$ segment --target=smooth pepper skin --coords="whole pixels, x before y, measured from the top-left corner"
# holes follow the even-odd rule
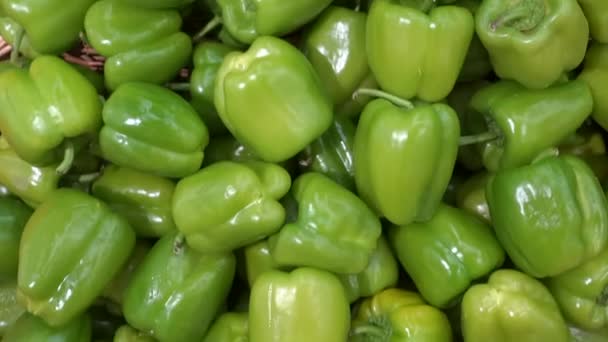
[[[608,87],[604,86],[608,83],[608,44],[604,44],[592,43],[585,57],[583,69],[578,79],[583,80],[590,87],[593,99],[593,105],[592,118],[601,126],[608,131]],[[606,13],[608,14],[608,7]],[[608,2],[605,3],[608,6]]]
[[[566,324],[555,301],[545,286],[537,280],[519,271],[508,269],[501,269],[493,273],[486,283],[474,285],[465,293],[461,307],[462,320],[461,324],[465,342],[489,341],[504,342],[517,341],[526,342],[545,341],[566,342],[570,341],[570,335]]]
[[[301,52],[287,42],[271,36],[257,38],[245,53],[233,52],[226,56],[219,70],[215,86],[215,96],[214,101],[220,117],[230,132],[241,142],[252,149],[254,153],[264,160],[270,162],[282,162],[294,156],[328,129],[333,119],[332,103],[312,65]]]
[[[291,178],[287,171],[275,164],[260,162],[239,163],[226,161],[213,164],[190,176],[182,179],[177,184],[172,204],[174,218],[178,228],[184,235],[189,246],[198,251],[206,253],[227,252],[247,245],[269,236],[280,229],[285,219],[285,210],[278,201],[288,192],[291,185]]]
[[[106,86],[112,91],[122,84],[130,82],[146,82],[160,84],[170,81],[189,62],[192,51],[192,41],[188,35],[180,31],[182,20],[178,10],[141,7],[114,0],[102,0],[94,3],[87,12],[85,19],[85,29],[89,43],[102,55],[107,57],[104,68]]]
[[[135,244],[135,235],[132,229],[123,218],[113,213],[111,209],[99,200],[78,190],[68,189],[58,189],[43,204],[36,209],[26,224],[20,245],[18,273],[18,295],[27,308],[29,312],[41,317],[51,326],[61,326],[84,312],[102,292],[104,287],[121,268],[128,258]]]
[[[0,198],[0,281],[16,277],[17,273],[19,250],[19,246],[23,230],[26,223],[33,211],[28,206],[18,199],[9,197]]]
[[[440,310],[427,304],[417,293],[395,288],[391,288],[378,293],[362,302],[352,322],[349,342],[405,342],[409,341],[432,342],[452,342],[452,332],[447,316]]]
[[[491,177],[492,174],[483,171],[471,176],[456,188],[456,203],[458,207],[476,216],[488,224],[492,223],[489,209],[485,193],[486,185]]]
[[[492,272],[503,264],[505,257],[505,253],[496,238],[491,228],[473,215],[456,208],[442,204],[438,209],[432,219],[423,223],[414,223],[407,225],[393,228],[389,231],[390,241],[402,265],[413,281],[424,299],[434,307],[445,308],[455,305],[460,296],[468,289],[472,282]]]
[[[603,43],[608,43],[608,4],[606,1],[598,0],[578,0],[579,3],[584,13],[589,25],[590,34],[593,40]]]
[[[483,0],[476,13],[476,32],[489,54],[494,71],[500,78],[514,80],[527,88],[540,89],[547,87],[559,80],[563,73],[573,70],[583,61],[589,39],[589,27],[583,11],[576,0]]]
[[[267,239],[266,239],[247,246],[243,249],[243,257],[245,269],[245,273],[250,289],[260,275],[270,270],[278,270],[287,271],[293,269],[292,267],[279,266],[271,255]]]
[[[172,201],[175,188],[175,183],[168,179],[162,177],[115,165],[109,165],[104,168],[100,177],[96,179],[92,186],[92,195],[104,201],[117,213],[124,217],[133,228],[139,237],[160,237],[177,229],[173,219],[172,210]]]
[[[497,134],[498,138],[481,144],[482,160],[486,169],[492,172],[502,169],[514,168],[528,164],[540,153],[547,149],[557,145],[583,124],[585,120],[591,113],[593,105],[593,100],[590,88],[581,79],[558,84],[545,89],[528,89],[512,81],[500,81],[482,89],[475,94],[471,100],[471,107],[477,112],[482,114],[488,121],[488,130]]]
[[[304,0],[285,2],[281,0],[217,0],[217,4],[221,12],[223,25],[230,34],[240,42],[249,44],[255,41],[258,37],[265,36],[281,36],[293,32],[305,24],[317,17],[333,0]]]
[[[95,88],[84,76],[62,59],[54,56],[41,56],[34,60],[28,69],[13,69],[0,73],[0,88],[5,90],[0,94],[0,130],[8,142],[21,158],[34,165],[44,166],[63,158],[63,142],[80,136],[96,134],[101,124],[101,104]]]
[[[464,62],[474,31],[474,19],[470,11],[460,6],[443,6],[432,9],[428,14],[416,8],[403,5],[398,0],[374,0],[369,11],[366,34],[367,38],[366,50],[369,61],[369,65],[381,88],[400,97],[408,99],[415,97],[425,101],[434,102],[445,98],[453,88]]]
[[[297,218],[293,221],[289,219],[277,234],[270,237],[269,242],[271,254],[276,262],[280,265],[303,266],[315,267],[337,273],[345,273],[350,274],[362,272],[368,264],[370,258],[376,248],[381,232],[380,221],[368,207],[354,194],[320,173],[310,172],[298,177],[294,182],[290,193],[298,204]]]
[[[422,105],[411,109],[400,108],[383,99],[375,99],[366,106],[360,118],[355,136],[354,152],[355,179],[358,192],[362,199],[379,214],[395,224],[403,225],[416,221],[425,221],[431,218],[439,204],[450,180],[457,156],[460,128],[457,115],[452,108],[442,103]]]
[[[251,290],[249,318],[249,342],[280,342],[284,341],[299,342],[319,341],[328,342],[342,342],[347,340],[350,320],[350,307],[342,286],[339,280],[331,273],[319,269],[303,267],[288,273],[277,271],[268,271],[260,276]]]
[[[8,329],[22,316],[25,311],[25,309],[18,301],[16,289],[16,277],[13,279],[6,279],[0,280],[0,338],[5,335]]]
[[[549,156],[536,161],[532,164],[515,169],[499,171],[487,184],[486,195],[496,234],[503,247],[515,265],[527,274],[539,278],[556,275],[574,268],[600,253],[606,247],[608,236],[608,222],[607,201],[600,184],[590,168],[582,160],[572,156]]]
[[[103,109],[103,119],[104,125],[99,134],[99,142],[102,154],[106,159],[119,166],[127,167],[164,177],[179,178],[192,174],[200,168],[203,158],[203,151],[209,141],[208,131],[204,123],[189,103],[177,94],[163,87],[149,83],[134,82],[121,85],[107,100]]]
[[[248,325],[248,313],[238,312],[227,312],[218,317],[210,328],[202,342],[248,342],[248,334],[249,330]]]
[[[42,341],[65,342],[87,342],[91,341],[92,335],[91,318],[87,313],[76,317],[72,320],[58,327],[54,327],[47,325],[43,319],[29,313],[25,313],[9,328],[2,340],[4,342]]]

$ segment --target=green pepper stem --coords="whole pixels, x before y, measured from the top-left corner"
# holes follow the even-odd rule
[[[67,140],[66,145],[64,152],[64,157],[62,161],[58,167],[56,169],[57,174],[61,175],[65,175],[71,168],[74,160],[74,152],[75,154],[73,142],[68,141]]]
[[[372,325],[357,325],[351,329],[350,334],[351,336],[360,335],[369,335],[380,338],[381,337],[385,335],[385,332],[380,327]]]
[[[82,174],[78,176],[78,182],[81,183],[90,183],[96,180],[101,174],[100,172],[93,172],[95,173]]]
[[[193,36],[193,41],[195,42],[199,42],[210,32],[222,24],[222,19],[218,16],[216,16],[211,20],[197,33]]]
[[[391,94],[377,89],[365,88],[360,88],[354,92],[352,97],[355,101],[359,96],[364,95],[372,96],[380,98],[387,100],[400,107],[407,109],[413,109],[414,107],[413,103],[410,101]]]
[[[459,137],[459,146],[463,146],[481,143],[486,142],[493,140],[494,140],[499,137],[497,136],[499,135],[494,132],[490,131],[482,133],[473,135],[463,136]]]
[[[13,44],[10,56],[10,62],[20,67],[19,58],[20,50],[24,35],[24,30],[22,27],[18,27],[16,31],[15,40]]]
[[[168,88],[175,91],[189,91],[191,86],[190,83],[184,82],[180,83],[178,82],[176,83],[169,83],[166,85],[167,87]]]
[[[507,10],[500,16],[490,24],[490,29],[494,31],[503,26],[508,25],[522,32],[531,30],[538,26],[545,16],[545,7],[544,0],[520,0],[520,1]]]
[[[558,148],[554,147],[541,151],[532,161],[532,164],[544,159],[548,157],[554,157],[559,156],[560,153]]]

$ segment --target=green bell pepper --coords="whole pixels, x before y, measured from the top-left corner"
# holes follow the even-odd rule
[[[9,280],[0,280],[0,338],[5,335],[8,329],[22,316],[26,309],[18,302],[16,287],[16,279],[11,279]]]
[[[25,57],[29,59],[34,59],[42,55],[32,47],[28,37],[20,35],[23,33],[22,28],[17,22],[12,19],[8,17],[3,17],[0,12],[0,36],[9,44],[14,47],[18,44],[19,46],[19,53]],[[20,44],[18,42],[21,37]]]
[[[366,105],[374,98],[370,96],[361,95],[361,96],[352,97],[336,107],[334,109],[336,117],[354,118],[358,118]],[[363,80],[357,88],[368,88],[374,89],[378,88],[377,82],[374,76],[371,72]]]
[[[85,314],[78,316],[62,325],[57,327],[47,325],[43,319],[29,313],[25,313],[15,322],[13,326],[9,328],[2,341],[7,342],[40,341],[67,342],[86,342],[91,341],[92,336],[91,325],[91,320],[89,315]]]
[[[179,73],[180,69],[188,64],[192,51],[192,41],[188,35],[179,31],[183,21],[178,11],[170,9],[159,9],[133,6],[116,0],[101,0],[94,3],[87,12],[84,23],[87,37],[89,42],[99,53],[107,58],[104,67],[104,72],[107,89],[113,91],[122,84],[130,82],[146,82],[158,84],[162,84],[169,81]]]
[[[249,44],[255,41],[258,37],[265,36],[281,36],[293,32],[318,16],[332,1],[330,0],[303,0],[286,2],[279,0],[257,0],[253,1],[245,0],[216,0],[222,16],[222,22],[227,31],[240,42]]]
[[[34,165],[46,166],[62,158],[73,138],[94,135],[101,125],[101,104],[94,86],[76,70],[62,59],[52,56],[41,56],[33,61],[28,70],[14,69],[0,73],[0,88],[5,90],[0,95],[0,130],[8,142],[21,158]]]
[[[191,4],[196,0],[121,0],[121,2],[132,6],[143,8],[158,9],[162,9],[181,8]]]
[[[270,249],[268,244],[268,240],[262,240],[258,242],[245,247],[243,250],[243,257],[245,268],[245,273],[250,289],[260,275],[268,271],[273,270],[290,271],[292,267],[279,266],[270,253]]]
[[[209,330],[202,342],[247,342],[249,329],[248,324],[248,313],[241,313],[230,312],[222,314],[218,317]]]
[[[269,271],[261,275],[256,281],[251,291],[249,319],[249,342],[280,342],[285,341],[296,342],[313,341],[336,342],[346,341],[348,336],[350,317],[350,307],[342,286],[339,280],[332,274],[322,270],[303,267],[288,273],[277,271]]]
[[[608,329],[596,330],[588,331],[575,326],[569,323],[569,329],[571,338],[569,342],[604,342],[608,340]]]
[[[66,324],[85,311],[102,292],[104,287],[121,268],[128,258],[135,243],[135,234],[125,220],[112,212],[110,208],[97,199],[79,191],[70,189],[58,189],[43,204],[36,209],[25,226],[19,252],[18,279],[18,294],[28,311],[44,319],[47,324],[56,327]]]
[[[590,89],[581,79],[558,84],[545,89],[527,89],[523,86],[512,81],[500,81],[482,89],[475,94],[471,101],[471,107],[487,119],[489,132],[498,138],[481,143],[482,157],[483,163],[487,170],[494,172],[500,169],[513,168],[528,164],[540,153],[549,148],[556,146],[578,128],[590,114],[593,106],[593,101]]]
[[[402,225],[417,221],[424,221],[431,218],[440,202],[449,182],[456,161],[459,141],[460,127],[457,115],[451,107],[441,103],[420,105],[415,107],[407,101],[400,101],[398,106],[384,99],[375,99],[366,106],[359,121],[355,136],[354,151],[355,180],[360,197],[377,213],[395,224]]]
[[[583,60],[587,48],[589,33],[589,26],[582,10],[576,0],[484,0],[476,11],[476,32],[489,54],[493,69],[500,78],[514,80],[527,88],[538,89],[547,88],[559,80],[563,74],[576,68]]]
[[[608,2],[601,0],[577,0],[582,9],[588,22],[591,37],[597,42],[608,43]]]
[[[132,252],[127,261],[122,268],[106,286],[103,291],[102,297],[110,301],[111,308],[117,308],[119,312],[124,302],[125,292],[136,270],[142,262],[150,250],[153,244],[146,240],[137,240],[136,244]]]
[[[583,125],[580,129],[572,133],[558,145],[559,153],[564,154],[573,155],[583,159],[587,157],[606,154],[606,145],[602,133],[602,129],[594,125]]]
[[[438,309],[427,304],[417,293],[395,288],[391,288],[378,293],[362,302],[352,323],[349,342],[385,341],[398,342],[414,341],[427,342],[452,342],[452,332],[447,316]]]
[[[474,31],[474,19],[470,11],[460,6],[442,6],[432,9],[427,13],[427,8],[417,8],[396,0],[375,0],[370,7],[366,31],[367,39],[366,49],[371,69],[382,89],[406,99],[416,97],[425,101],[434,102],[445,98],[453,88],[464,62]]]
[[[150,336],[135,329],[128,325],[123,325],[116,331],[113,338],[113,342],[156,342],[157,340]]]
[[[126,219],[139,237],[160,237],[177,229],[173,219],[172,210],[172,201],[176,185],[170,180],[154,175],[145,173],[128,168],[113,165],[109,165],[104,168],[100,177],[96,179],[92,186],[92,195],[104,201],[117,213]]]
[[[290,194],[296,200],[298,210],[296,218],[288,218],[286,223],[278,233],[269,238],[269,244],[272,257],[279,265],[288,266],[304,266],[315,267],[337,273],[353,274],[362,272],[368,264],[371,256],[376,248],[382,229],[379,220],[360,198],[354,194],[320,173],[310,172],[300,176],[294,181]]]
[[[605,85],[608,80],[608,44],[604,44],[592,43],[586,55],[584,62],[583,69],[578,79],[582,80],[587,83],[591,90],[593,98],[593,105],[592,118],[601,126],[606,130],[608,129],[608,89]]]
[[[601,186],[590,168],[581,160],[573,156],[548,156],[539,159],[529,165],[509,170],[502,170],[489,180],[486,189],[486,195],[496,234],[503,247],[515,265],[527,274],[539,278],[558,275],[575,267],[598,254],[608,245],[608,204]]]
[[[215,86],[215,96],[214,101],[220,117],[228,129],[235,137],[263,160],[271,162],[280,162],[291,158],[320,136],[330,127],[333,118],[332,103],[314,69],[303,54],[287,42],[271,36],[257,38],[246,52],[233,52],[226,56],[219,70]]]
[[[136,270],[125,292],[123,307],[124,316],[131,326],[154,337],[160,341],[201,341],[219,309],[226,299],[235,274],[235,257],[231,254],[201,254],[187,246],[183,237],[177,234],[167,234],[157,241]]]
[[[203,167],[222,161],[246,162],[255,161],[261,161],[250,149],[239,142],[231,135],[224,135],[226,136],[214,137],[210,140],[209,144],[205,149],[205,157],[203,163]]]
[[[569,342],[569,332],[566,323],[562,317],[557,304],[547,289],[538,280],[518,271],[507,269],[501,269],[490,275],[487,283],[474,285],[465,293],[462,303],[462,329],[465,342],[482,341],[508,342],[512,341],[529,342],[544,341]]]
[[[0,262],[0,281],[9,278],[16,277],[18,264],[19,246],[23,230],[26,223],[33,211],[27,205],[15,198],[5,197],[7,198],[0,198],[0,249],[1,253]]]
[[[482,171],[482,172],[475,174],[470,177],[463,183],[457,187],[456,194],[456,201],[458,207],[476,216],[486,223],[491,225],[492,222],[485,192],[486,186],[492,174]]]
[[[278,200],[288,192],[291,185],[290,175],[279,165],[261,162],[238,163],[225,161],[213,164],[188,177],[183,178],[177,184],[172,204],[174,218],[180,232],[184,234],[188,245],[199,252],[210,253],[231,251],[255,242],[272,234],[280,229],[285,220],[285,211]]]
[[[209,141],[207,128],[191,105],[177,94],[163,87],[149,83],[134,82],[121,85],[109,98],[104,105],[103,114],[104,125],[99,134],[99,144],[104,158],[117,165],[130,168],[164,177],[179,178],[192,174],[200,168],[203,158],[203,151]]]

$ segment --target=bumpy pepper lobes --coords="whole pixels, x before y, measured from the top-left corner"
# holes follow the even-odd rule
[[[262,274],[255,283],[251,291],[249,318],[249,342],[280,342],[284,341],[297,342],[321,341],[328,342],[341,342],[347,340],[350,318],[350,307],[342,286],[337,277],[328,272],[312,268],[299,268],[289,273],[270,271]]]
[[[406,99],[417,97],[425,101],[433,102],[445,98],[454,86],[463,64],[474,32],[474,19],[469,10],[456,6],[443,6],[431,9],[427,15],[426,8],[411,7],[395,0],[376,0],[371,4],[367,25],[366,49],[371,69],[382,89]]]
[[[174,218],[178,228],[185,236],[187,243],[194,249],[201,252],[215,252],[230,251],[247,245],[273,234],[281,228],[285,218],[285,211],[278,200],[288,192],[291,185],[291,179],[287,171],[275,164],[260,162],[237,163],[225,161],[213,164],[190,176],[181,179],[176,186],[172,204]]]
[[[349,342],[386,341],[402,342],[409,341],[434,342],[452,342],[452,332],[447,316],[438,309],[429,305],[416,293],[400,289],[392,288],[378,293],[374,296],[363,301],[358,310],[357,314],[352,322],[351,327]]]
[[[600,0],[578,0],[588,22],[590,34],[593,40],[603,43],[608,43],[608,2]]]
[[[20,248],[18,272],[18,293],[29,312],[41,317],[51,326],[59,326],[65,324],[85,311],[102,292],[104,287],[121,268],[128,258],[135,243],[135,233],[125,220],[112,212],[110,208],[97,199],[77,190],[67,189],[58,189],[42,205],[37,208],[26,224],[22,237]]]
[[[167,82],[177,75],[180,69],[188,63],[192,52],[192,42],[188,35],[179,31],[183,21],[178,11],[170,9],[162,9],[144,8],[125,4],[121,1],[109,0],[101,0],[92,5],[85,16],[85,27],[88,41],[101,55],[108,57],[104,66],[104,71],[106,86],[111,90],[115,90],[120,84],[136,81],[160,84]]]
[[[501,269],[493,273],[485,284],[474,285],[465,293],[462,303],[462,328],[465,342],[488,341],[504,342],[513,341],[528,342],[545,341],[566,342],[570,341],[568,328],[555,301],[545,286],[537,280],[523,273],[508,269]]]
[[[283,265],[316,267],[337,273],[345,273],[350,274],[362,272],[367,265],[371,256],[377,245],[377,241],[381,234],[381,226],[379,220],[369,208],[354,194],[320,173],[310,172],[297,177],[290,192],[298,205],[298,214],[294,221],[289,220],[278,233],[269,238],[269,244],[272,256],[278,264]]]
[[[16,288],[17,284],[16,279],[5,279],[0,281],[0,338],[5,335],[7,330],[25,313],[25,309],[18,301]]]
[[[581,160],[572,156],[548,156],[537,160],[529,165],[514,169],[499,171],[487,184],[486,195],[496,235],[510,258],[518,268],[530,275],[538,278],[557,275],[575,267],[598,254],[606,247],[608,240],[608,222],[607,201],[600,184],[589,167]]]
[[[449,182],[456,160],[459,141],[460,128],[457,115],[452,108],[444,104],[423,104],[415,107],[409,101],[396,101],[400,107],[384,99],[375,99],[366,106],[359,121],[355,135],[354,152],[355,179],[358,192],[362,199],[379,214],[395,224],[401,225],[430,219],[440,202]]]
[[[117,329],[113,338],[113,342],[156,342],[157,340],[151,336],[137,330],[128,325],[124,325]]]
[[[231,133],[241,142],[252,149],[254,153],[264,160],[271,162],[282,162],[294,156],[322,134],[331,124],[333,117],[331,101],[315,71],[304,55],[293,46],[278,38],[266,36],[257,39],[245,53],[233,52],[226,56],[217,76],[214,101],[220,117]]]
[[[491,218],[485,192],[487,182],[491,179],[491,174],[483,171],[469,177],[469,178],[457,187],[456,192],[456,203],[458,207],[476,216],[487,223],[491,225]]]
[[[535,89],[546,88],[559,80],[563,73],[573,70],[582,62],[587,48],[589,32],[588,24],[582,10],[576,0],[484,0],[476,12],[476,31],[489,54],[495,72],[500,78],[514,80],[526,87]]]
[[[608,44],[604,44],[592,43],[585,58],[582,72],[578,77],[578,79],[585,81],[590,88],[593,98],[593,105],[592,118],[601,126],[608,131],[608,88],[606,85],[608,81]]]
[[[2,341],[7,342],[38,341],[69,342],[84,342],[91,341],[92,336],[91,323],[91,318],[87,313],[76,317],[70,321],[60,326],[56,327],[50,326],[41,318],[31,314],[25,313],[9,328]]]
[[[229,312],[223,314],[218,317],[209,330],[202,342],[244,342],[248,341],[248,333],[249,329],[248,324],[248,313],[243,313]]]
[[[99,134],[99,144],[104,158],[119,166],[130,167],[140,171],[173,178],[183,177],[194,173],[200,168],[203,158],[203,150],[209,141],[207,128],[190,104],[174,92],[157,85],[137,82],[121,85],[107,100],[103,109],[103,117],[104,125]]]
[[[7,197],[5,198],[0,198],[0,251],[1,255],[0,260],[0,281],[12,278],[16,276],[17,272],[19,248],[22,233],[25,225],[32,213],[32,209],[16,198]]]

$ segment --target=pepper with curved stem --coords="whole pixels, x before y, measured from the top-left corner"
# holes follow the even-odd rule
[[[205,38],[207,34],[215,29],[221,25],[222,25],[222,18],[218,16],[216,16],[210,20],[201,30],[194,35],[192,39],[194,43],[197,43],[201,41]]]

